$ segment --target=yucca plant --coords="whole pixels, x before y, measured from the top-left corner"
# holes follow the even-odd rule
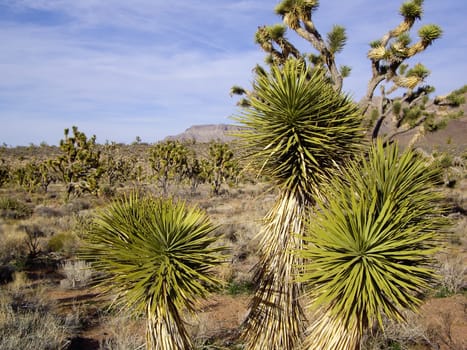
[[[421,297],[436,276],[431,266],[433,255],[440,246],[440,233],[446,223],[443,213],[440,194],[433,188],[439,177],[439,171],[410,149],[401,154],[396,144],[386,148],[379,142],[370,149],[368,156],[353,161],[324,188],[326,200],[318,200],[318,209],[310,215],[306,228],[306,245],[298,252],[298,256],[306,261],[302,278],[310,287],[308,294],[314,317],[304,344],[306,349],[337,350],[359,349],[363,332],[370,327],[382,326],[383,315],[398,322],[403,320],[403,309],[415,310],[421,303]]]
[[[308,206],[313,205],[320,192],[320,184],[328,178],[329,173],[359,150],[362,136],[360,115],[357,107],[350,99],[334,90],[323,72],[319,70],[309,71],[299,61],[288,60],[282,68],[273,65],[270,72],[258,74],[247,108],[235,119],[245,127],[239,135],[244,142],[245,151],[256,170],[271,179],[280,194],[275,205],[266,216],[260,235],[259,262],[255,270],[254,278],[256,289],[244,327],[243,335],[248,349],[288,350],[298,348],[304,328],[303,312],[298,299],[301,293],[301,286],[293,280],[300,260],[290,252],[301,247],[302,240],[296,235],[302,232],[304,211]]]
[[[206,297],[210,291],[219,286],[220,282],[214,275],[212,269],[223,261],[222,255],[223,247],[211,245],[217,240],[212,233],[216,227],[211,223],[206,215],[197,208],[189,208],[182,202],[175,202],[170,199],[157,199],[133,195],[116,201],[97,215],[92,230],[84,237],[85,241],[82,256],[91,262],[94,268],[105,273],[100,283],[108,293],[117,294],[116,300],[117,306],[124,307],[137,314],[145,314],[147,318],[147,349],[174,350],[185,350],[193,348],[188,334],[184,326],[182,314],[186,312],[194,312],[197,300]]]

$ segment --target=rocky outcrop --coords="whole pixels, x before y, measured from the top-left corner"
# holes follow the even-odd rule
[[[209,124],[207,125],[198,125],[192,126],[180,134],[166,137],[165,140],[191,141],[195,141],[199,143],[203,143],[218,140],[222,142],[229,142],[235,139],[234,134],[240,130],[240,126],[231,125],[227,124]]]

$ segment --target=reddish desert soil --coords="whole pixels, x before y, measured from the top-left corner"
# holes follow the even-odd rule
[[[462,350],[467,349],[467,296],[461,295],[455,295],[450,297],[429,299],[420,309],[423,324],[428,328],[440,350]],[[231,344],[238,336],[238,329],[246,314],[250,296],[244,294],[236,295],[221,295],[213,295],[209,300],[202,302],[199,310],[197,319],[187,322],[197,327],[197,334],[207,339],[222,339],[225,345]],[[89,350],[98,349],[99,342],[107,337],[108,333],[103,325],[99,323],[98,313],[105,300],[95,292],[88,289],[76,290],[65,290],[58,289],[50,291],[49,298],[55,302],[58,311],[65,314],[75,312],[73,305],[83,305],[81,312],[85,311],[82,331],[74,337],[70,350]],[[140,329],[135,331],[144,332],[144,321],[137,325]],[[433,347],[422,348],[417,349],[433,349]]]

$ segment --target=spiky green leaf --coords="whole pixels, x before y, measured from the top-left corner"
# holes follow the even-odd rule
[[[362,118],[356,105],[346,96],[334,91],[323,72],[317,69],[312,72],[307,71],[299,61],[289,60],[282,69],[274,66],[269,74],[258,77],[254,84],[254,94],[250,101],[251,106],[234,119],[246,127],[239,135],[248,151],[250,159],[281,188],[291,192],[297,191],[306,197],[319,192],[319,185],[328,175],[331,170],[351,156],[359,149],[363,134],[360,126]]]
[[[270,38],[273,40],[278,40],[284,37],[286,31],[286,27],[284,25],[280,24],[276,24],[271,26],[266,27],[267,31],[268,30]]]
[[[349,76],[350,76],[351,70],[352,70],[351,67],[344,65],[339,67],[341,68],[339,69],[342,77],[345,78]]]
[[[430,72],[423,64],[419,63],[416,64],[416,65],[407,71],[406,76],[409,77],[416,77],[422,79],[422,80],[426,78],[430,73]]]
[[[157,347],[157,349],[188,349],[189,340],[181,319],[182,312],[193,312],[198,299],[205,297],[221,283],[213,274],[213,267],[223,262],[222,252],[223,247],[213,245],[217,238],[211,233],[216,228],[202,211],[196,208],[189,208],[182,202],[175,202],[169,199],[156,199],[133,194],[115,202],[98,212],[91,231],[83,237],[84,241],[81,257],[90,261],[95,269],[103,273],[100,284],[106,292],[116,296],[116,304],[137,314],[144,313],[148,316],[148,344],[152,342],[167,343],[167,347]],[[174,343],[164,337],[173,337]]]
[[[331,31],[327,35],[327,42],[330,52],[333,54],[340,52],[341,52],[345,45],[347,40],[347,36],[344,27],[338,25],[334,25]]]
[[[401,5],[400,12],[401,15],[405,18],[409,20],[421,19],[421,18],[423,14],[423,10],[422,6],[419,2],[413,1],[407,1]]]
[[[440,26],[433,24],[429,24],[423,26],[419,29],[418,34],[422,41],[426,43],[430,44],[435,40],[441,37],[443,32]]]
[[[319,200],[319,210],[310,218],[305,239],[310,243],[298,254],[309,262],[301,279],[310,284],[311,307],[315,310],[324,310],[326,317],[342,325],[352,334],[354,329],[361,334],[363,329],[381,321],[382,314],[396,320],[402,320],[401,309],[414,309],[421,303],[420,296],[430,286],[436,275],[430,266],[434,253],[440,246],[441,234],[446,221],[443,215],[444,211],[439,201],[441,195],[433,189],[439,175],[439,169],[429,167],[426,162],[411,150],[400,153],[397,144],[384,148],[380,141],[376,146],[372,147],[367,157],[353,162],[326,186],[326,201]],[[312,333],[310,341],[315,337],[315,348],[324,348],[319,345],[331,334],[317,335]]]

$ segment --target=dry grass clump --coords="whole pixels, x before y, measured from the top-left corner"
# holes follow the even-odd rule
[[[27,248],[25,242],[27,237],[25,232],[18,230],[14,227],[9,225],[0,232],[0,264],[6,264],[19,260],[27,254]]]
[[[40,349],[49,350],[64,349],[68,342],[68,332],[66,326],[61,320],[46,312],[38,310],[19,311],[15,312],[12,307],[1,302],[0,309],[0,348],[3,350],[35,350]]]
[[[92,206],[91,199],[88,197],[84,197],[80,198],[77,198],[70,201],[65,204],[62,210],[66,215],[76,214],[82,211],[90,209]]]
[[[15,198],[5,197],[0,198],[0,217],[6,219],[23,219],[27,218],[31,216],[33,212],[33,210],[30,206],[23,202]]]
[[[47,206],[41,205],[34,207],[34,215],[45,218],[51,218],[60,217],[64,216],[64,211],[59,208],[55,208]]]
[[[144,332],[140,331],[145,329],[139,321],[124,314],[120,314],[110,318],[103,319],[102,325],[106,331],[106,337],[99,342],[99,350],[129,350],[127,349],[137,350],[145,348],[145,339]]]
[[[392,321],[386,318],[383,319],[384,323],[384,331],[380,330],[372,330],[365,335],[362,347],[362,350],[384,350],[388,349],[395,350],[409,350],[414,349],[416,345],[424,345],[431,349],[432,341],[430,335],[430,331],[422,321],[420,316],[412,312],[406,311],[404,313],[407,322],[400,323]]]
[[[14,282],[10,283],[7,287],[0,290],[0,349],[5,350],[35,350],[40,349],[49,350],[64,349],[68,343],[69,331],[65,322],[60,318],[53,315],[44,303],[45,299],[40,291],[33,290],[24,274],[16,274]]]
[[[94,273],[91,267],[91,264],[81,260],[68,260],[62,265],[62,269],[66,279],[60,280],[60,286],[63,288],[72,288],[70,289],[79,288],[83,288],[89,285],[90,282]]]
[[[465,265],[465,261],[462,255],[458,254],[444,254],[439,258],[440,263],[438,269],[438,273],[440,277],[440,285],[441,291],[450,295],[460,293],[466,286],[466,282],[467,266]]]

